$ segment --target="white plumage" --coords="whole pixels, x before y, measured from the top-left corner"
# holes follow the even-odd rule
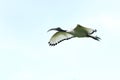
[[[94,31],[93,29],[84,27],[78,24],[77,25],[72,31],[67,31],[62,29],[58,27],[59,28],[53,28],[47,31],[56,30],[57,31],[51,38],[49,42],[48,42],[50,46],[54,46],[63,41],[66,40],[76,37],[82,38],[83,37],[89,37],[94,39],[98,41],[100,40],[100,38],[96,36],[92,36],[93,33],[97,31],[96,28]]]

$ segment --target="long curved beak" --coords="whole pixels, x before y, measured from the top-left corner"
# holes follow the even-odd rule
[[[51,31],[52,30],[56,30],[56,28],[51,28],[53,29],[49,29],[47,32]]]

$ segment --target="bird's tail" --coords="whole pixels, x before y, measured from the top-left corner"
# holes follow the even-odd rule
[[[96,36],[89,36],[91,35],[87,36],[95,40],[100,41],[102,39],[100,37]]]

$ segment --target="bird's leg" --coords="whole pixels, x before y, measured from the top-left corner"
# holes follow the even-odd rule
[[[97,36],[94,36],[96,37],[92,38],[98,41],[100,41],[101,38]]]
[[[94,30],[89,34],[94,34],[92,33],[97,32],[96,28],[95,30]]]
[[[89,37],[93,38],[95,40],[100,41],[101,38],[97,36],[86,35]]]

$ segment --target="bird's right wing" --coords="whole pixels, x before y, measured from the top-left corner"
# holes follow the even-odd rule
[[[49,42],[48,42],[50,46],[54,46],[63,41],[66,40],[73,38],[73,35],[70,34],[66,32],[56,32],[51,38]]]

